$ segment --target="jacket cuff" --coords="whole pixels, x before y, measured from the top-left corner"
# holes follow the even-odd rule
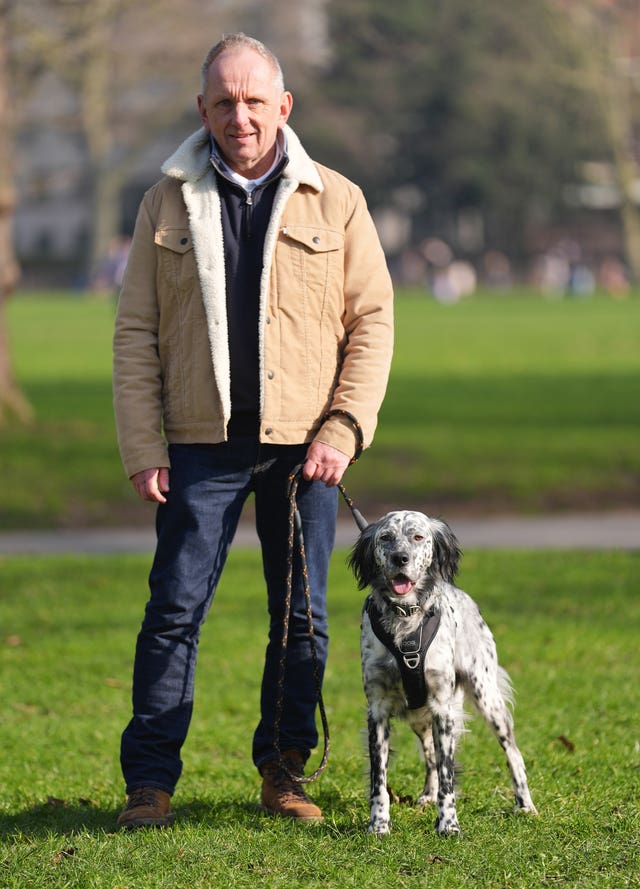
[[[326,420],[320,427],[313,439],[340,450],[352,460],[356,452],[358,441],[357,433],[351,421],[347,418],[338,415]]]
[[[121,457],[127,477],[130,479],[138,473],[144,470],[151,469],[170,468],[170,462],[167,448],[159,449],[155,452],[148,450],[143,453],[138,453]]]

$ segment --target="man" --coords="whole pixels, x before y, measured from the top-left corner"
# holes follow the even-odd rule
[[[366,446],[371,442],[387,381],[392,349],[392,289],[383,254],[360,190],[335,172],[312,162],[287,122],[293,104],[277,60],[265,46],[241,33],[225,38],[206,55],[198,106],[203,128],[189,137],[163,166],[164,178],[147,192],[140,207],[119,304],[114,342],[114,399],[120,449],[125,469],[139,497],[157,504],[157,548],[149,579],[150,595],[136,647],[133,684],[133,717],[122,736],[121,762],[129,800],[118,820],[120,827],[165,826],[174,820],[169,803],[182,769],[180,753],[191,718],[195,664],[200,629],[210,605],[246,498],[253,493],[268,597],[270,627],[261,692],[261,717],[253,738],[253,759],[262,777],[262,807],[270,813],[310,821],[322,820],[321,811],[290,776],[299,774],[318,739],[315,723],[317,692],[313,674],[302,577],[295,571],[279,739],[287,769],[281,768],[273,741],[287,564],[288,526],[287,481],[294,466],[304,463],[297,499],[303,526],[318,662],[323,673],[327,653],[326,582],[336,523],[338,484],[355,451],[356,438],[350,422],[343,414],[326,416],[331,409],[346,410],[360,422]]]

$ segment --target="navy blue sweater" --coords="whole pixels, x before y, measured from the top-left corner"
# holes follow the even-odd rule
[[[216,171],[218,186],[221,199],[226,281],[226,292],[230,355],[231,413],[228,436],[257,435],[259,426],[260,383],[259,376],[259,335],[258,331],[260,286],[263,264],[264,242],[279,178],[286,163],[285,158],[269,179],[255,188],[251,194]]]

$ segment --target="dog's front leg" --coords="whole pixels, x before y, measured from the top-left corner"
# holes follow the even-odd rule
[[[442,835],[455,835],[460,833],[456,809],[455,786],[455,758],[456,728],[453,710],[450,706],[433,714],[433,735],[439,783],[438,796],[438,813],[436,823],[436,831]]]
[[[390,813],[390,800],[387,788],[387,775],[389,752],[390,723],[388,718],[381,718],[375,719],[369,710],[368,720],[369,755],[370,763],[370,814],[369,833],[374,833],[380,835],[388,834],[391,828]]]
[[[438,796],[438,781],[437,768],[433,738],[431,712],[424,708],[419,710],[408,711],[407,720],[420,742],[423,754],[425,767],[425,782],[422,792],[417,800],[417,806],[424,806],[431,803],[436,804]]]

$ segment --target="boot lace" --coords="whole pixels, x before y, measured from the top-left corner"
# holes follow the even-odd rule
[[[290,776],[278,763],[274,762],[266,767],[265,770],[273,787],[276,789],[283,799],[287,798],[308,801],[308,797],[304,791],[302,785],[292,780]],[[298,763],[287,759],[286,763],[291,774],[297,777],[303,775],[303,769]]]
[[[135,790],[129,796],[127,808],[130,809],[145,806],[149,806],[154,807],[158,805],[158,791],[154,788],[143,787]]]

